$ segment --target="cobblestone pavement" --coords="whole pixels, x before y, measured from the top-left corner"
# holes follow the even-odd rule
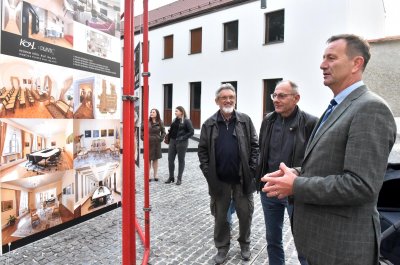
[[[213,222],[209,206],[209,197],[205,180],[199,168],[197,153],[191,152],[186,155],[186,166],[181,186],[163,183],[168,178],[167,154],[163,153],[163,157],[159,162],[159,172],[160,182],[150,182],[150,201],[152,209],[150,216],[151,230],[151,251],[149,264],[159,265],[174,264],[196,265],[213,264],[213,258],[216,252],[213,242]],[[0,264],[58,264],[122,264],[121,244],[122,208],[116,209],[40,240],[7,253],[0,257]],[[251,244],[252,257],[249,262],[245,262],[240,259],[240,249],[237,241],[238,233],[238,221],[236,216],[234,217],[232,242],[228,260],[224,264],[268,264],[266,249],[264,220],[260,203],[259,194],[255,194],[255,206],[252,229]],[[284,245],[287,255],[287,265],[298,264],[292,236],[288,224],[288,218],[286,217],[284,229]],[[137,216],[143,228],[143,173],[142,168],[137,171]],[[137,235],[137,264],[141,264],[143,253],[142,243]],[[190,145],[197,145],[193,140]]]
[[[213,259],[216,252],[213,242],[213,220],[210,214],[207,186],[199,168],[197,153],[189,152],[186,157],[186,166],[183,178],[183,185],[163,184],[168,177],[167,154],[163,153],[163,157],[159,162],[159,173],[160,181],[150,183],[150,199],[152,210],[150,215],[151,229],[151,251],[149,264],[160,265],[173,265],[177,264],[192,265],[214,264]],[[109,212],[25,246],[7,253],[0,257],[0,264],[52,264],[56,265],[63,264],[85,265],[90,264],[122,264],[121,246],[122,236],[122,209],[118,208]],[[252,257],[250,261],[245,262],[240,259],[240,249],[236,239],[238,235],[238,219],[234,217],[232,241],[228,259],[224,264],[268,264],[265,237],[265,229],[262,210],[260,203],[259,194],[255,194],[255,207],[252,226],[251,245]],[[284,245],[286,256],[286,264],[291,265],[299,264],[290,229],[288,219],[286,216],[284,227]],[[137,170],[137,184],[136,188],[137,208],[137,216],[143,228],[143,161],[141,161],[141,168]],[[400,148],[398,140],[390,159],[391,162],[400,162]],[[142,243],[137,235],[137,264],[141,264],[143,253]],[[194,141],[190,141],[189,147],[195,148],[198,144]]]

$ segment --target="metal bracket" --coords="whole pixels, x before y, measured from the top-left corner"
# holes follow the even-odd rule
[[[132,102],[134,102],[139,99],[139,97],[131,95],[122,95],[122,101],[124,101],[128,100]]]
[[[151,73],[149,72],[143,72],[142,75],[143,77],[146,76],[150,77]]]
[[[143,207],[143,211],[146,212],[151,212],[151,207],[147,208]]]

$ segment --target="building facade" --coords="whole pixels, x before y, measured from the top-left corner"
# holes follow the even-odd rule
[[[260,9],[260,1],[228,1],[178,1],[149,12],[149,69],[151,73],[149,80],[149,108],[158,108],[167,127],[173,118],[175,108],[180,105],[185,108],[198,134],[202,123],[219,108],[215,104],[215,92],[221,83],[230,82],[237,88],[237,110],[245,113],[251,116],[257,130],[265,114],[274,110],[270,95],[274,90],[276,82],[283,79],[289,79],[298,84],[301,93],[300,108],[319,117],[333,95],[329,88],[324,86],[322,73],[319,68],[327,39],[332,35],[343,33],[354,33],[368,39],[385,38],[385,7],[381,0],[355,0],[321,1],[299,0],[294,1],[268,0],[266,9]],[[141,15],[135,18],[135,45],[142,41]]]

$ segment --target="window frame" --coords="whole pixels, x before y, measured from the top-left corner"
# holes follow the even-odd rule
[[[164,38],[164,55],[163,59],[169,59],[173,58],[173,52],[174,36],[173,34],[162,37]],[[169,42],[170,40],[170,44]]]
[[[198,27],[200,28],[191,29],[190,32],[190,49],[189,54],[197,54],[202,53],[202,27]],[[200,38],[197,41],[200,43],[194,43],[194,39],[196,40],[194,37]],[[199,34],[199,36],[194,36],[195,33]]]
[[[227,51],[238,50],[239,36],[239,20],[235,20],[231,21],[223,23],[223,51]],[[236,29],[236,38],[235,38],[232,40],[236,42],[234,46],[235,47],[228,47],[228,37],[229,31],[228,33],[227,28],[228,26],[234,24],[232,23],[236,23],[237,28]]]
[[[285,38],[284,34],[285,32],[285,11],[284,9],[280,9],[280,10],[273,11],[271,12],[265,13],[264,18],[265,19],[264,42],[265,45],[270,44],[279,43],[283,43]],[[282,32],[279,32],[279,34],[282,34],[282,39],[274,40],[270,40],[271,30],[271,23],[270,21],[272,16],[279,15],[277,14],[282,13],[282,15],[283,23],[279,25],[282,27]]]

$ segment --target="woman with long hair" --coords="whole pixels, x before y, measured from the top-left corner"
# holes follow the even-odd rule
[[[175,165],[175,160],[177,154],[178,156],[178,173],[176,185],[181,185],[182,179],[182,175],[184,170],[185,164],[185,157],[188,146],[189,138],[194,135],[194,131],[191,120],[187,118],[185,110],[182,106],[178,106],[175,110],[175,118],[172,122],[171,126],[169,130],[169,143],[168,156],[169,176],[168,180],[164,183],[168,184],[175,181],[174,175]]]
[[[158,161],[162,156],[161,148],[161,144],[166,134],[164,124],[160,117],[159,111],[156,109],[151,109],[149,117],[149,155],[150,169],[153,168],[153,173],[154,181],[158,181],[158,175],[157,177],[158,167]],[[141,139],[144,140],[144,126],[142,123],[141,130]],[[150,177],[148,181],[153,181]]]

